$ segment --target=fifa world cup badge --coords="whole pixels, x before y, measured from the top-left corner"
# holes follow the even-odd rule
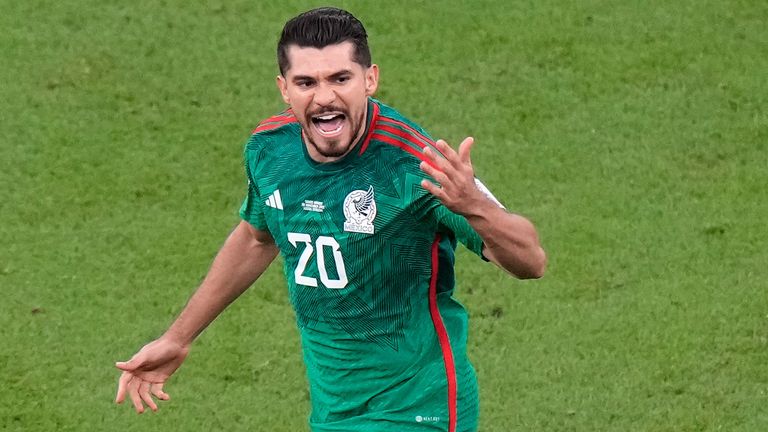
[[[373,221],[376,215],[376,206],[374,198],[374,189],[370,185],[367,191],[361,190],[357,190],[353,191],[346,196],[343,205],[343,209],[346,220],[344,224],[344,231],[370,234],[374,234],[374,228]]]

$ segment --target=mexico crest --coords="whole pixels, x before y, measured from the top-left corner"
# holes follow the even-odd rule
[[[367,191],[361,190],[355,190],[348,194],[343,203],[343,209],[346,220],[344,224],[344,231],[370,234],[374,234],[374,228],[373,221],[376,215],[376,205],[374,199],[374,191],[371,185]]]

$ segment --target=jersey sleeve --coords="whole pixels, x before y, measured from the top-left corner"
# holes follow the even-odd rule
[[[452,212],[441,204],[434,208],[433,212],[435,218],[438,222],[441,229],[446,229],[453,233],[459,241],[472,251],[487,261],[487,259],[482,253],[483,241],[479,234],[474,230],[465,217]],[[488,199],[501,208],[507,210],[504,206],[479,179],[475,178],[475,185]],[[433,195],[432,200],[437,200]]]
[[[446,207],[433,195],[421,186],[421,180],[426,179],[434,182],[434,180],[419,169],[417,161],[414,169],[410,169],[406,176],[406,192],[410,195],[411,209],[414,216],[419,220],[436,229],[437,232],[448,234],[453,236],[475,254],[482,257],[483,241],[479,234],[472,228],[466,218],[453,212]]]
[[[253,175],[255,167],[256,161],[254,157],[254,152],[249,150],[247,146],[244,155],[245,169],[248,187],[246,196],[238,213],[242,219],[248,222],[256,228],[260,230],[266,230],[267,226],[264,214],[264,203],[260,198],[258,187]]]
[[[483,258],[482,252],[483,246],[483,241],[479,234],[473,229],[465,217],[459,215],[452,212],[441,204],[434,209],[435,217],[438,222],[439,231],[447,231],[453,234],[459,242],[465,245],[470,251]]]

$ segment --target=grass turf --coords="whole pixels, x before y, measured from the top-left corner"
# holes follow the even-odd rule
[[[361,3],[341,2],[366,23],[375,60],[383,68],[379,98],[454,144],[469,133],[478,138],[473,157],[478,174],[507,206],[535,220],[551,260],[548,274],[541,282],[519,282],[459,251],[458,295],[471,312],[470,352],[481,379],[481,431],[751,431],[767,429],[768,300],[765,295],[768,198],[768,99],[764,71],[768,70],[768,8],[759,1],[546,2],[526,2]],[[209,261],[237,219],[235,212],[244,193],[241,148],[255,122],[283,108],[274,85],[274,46],[284,20],[318,3],[187,2],[0,1],[0,122],[0,346],[0,430],[306,430],[308,399],[295,327],[279,265],[274,267],[200,338],[186,364],[166,388],[174,398],[157,413],[137,417],[129,408],[112,406],[117,375],[112,362],[126,358],[167,326],[206,271]]]

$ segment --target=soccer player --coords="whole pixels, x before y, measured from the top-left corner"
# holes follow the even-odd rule
[[[454,298],[454,251],[458,242],[519,278],[537,278],[543,275],[546,259],[533,225],[525,218],[505,210],[474,176],[470,156],[473,138],[466,138],[456,151],[443,141],[434,141],[417,125],[374,98],[380,70],[372,62],[363,25],[348,12],[331,7],[307,11],[286,23],[278,45],[278,87],[289,109],[260,123],[245,146],[245,169],[249,188],[240,211],[242,220],[219,251],[204,281],[166,333],[144,347],[128,361],[115,364],[121,371],[116,399],[119,404],[128,394],[137,412],[158,408],[152,396],[165,401],[164,383],[183,362],[195,337],[264,272],[278,253],[282,253],[289,292],[299,328],[311,397],[311,431],[472,431],[477,429],[478,399],[476,376],[466,354],[467,312]]]

